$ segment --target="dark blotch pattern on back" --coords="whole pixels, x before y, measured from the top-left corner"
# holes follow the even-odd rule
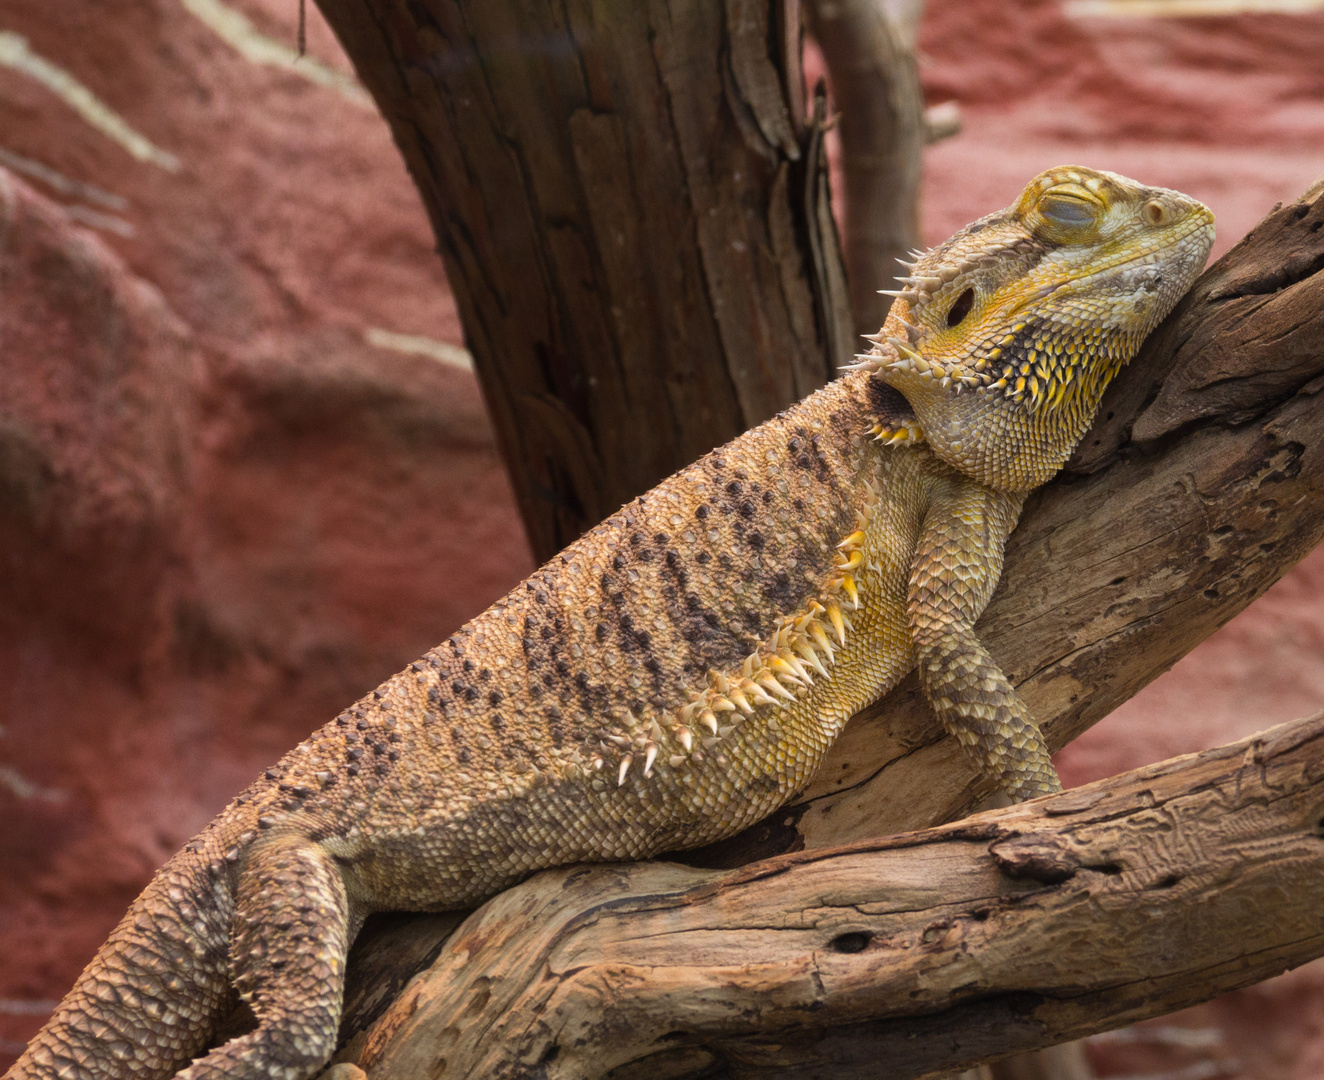
[[[618,725],[626,710],[640,716],[675,709],[705,684],[708,670],[733,671],[784,615],[802,609],[834,574],[835,542],[854,528],[858,435],[873,423],[868,392],[864,389],[817,426],[792,408],[760,430],[760,450],[768,470],[755,476],[713,453],[592,530],[594,542],[609,547],[593,566],[577,563],[573,544],[555,575],[542,570],[504,599],[483,632],[511,636],[506,670],[479,672],[466,657],[465,630],[431,654],[432,670],[450,705],[444,730],[458,755],[471,747],[470,731],[484,731],[518,757],[509,732],[532,721],[559,745],[582,742]],[[689,492],[701,481],[702,498],[668,499],[668,483]],[[508,702],[520,702],[520,718],[507,716]],[[494,653],[490,640],[481,653]]]

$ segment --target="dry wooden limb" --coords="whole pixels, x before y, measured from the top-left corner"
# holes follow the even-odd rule
[[[926,140],[923,97],[916,57],[918,24],[923,0],[898,3],[881,0],[808,0],[804,8],[809,28],[822,50],[840,119],[841,164],[846,206],[842,239],[855,329],[860,334],[878,332],[891,301],[876,290],[893,287],[893,280],[902,269],[897,262],[919,244],[918,206],[922,150]]]
[[[318,0],[389,124],[430,216],[534,552],[544,560],[630,498],[823,384],[854,351],[845,281],[802,96],[796,6],[739,0],[607,3],[508,0]]]
[[[372,1031],[359,1060],[376,1080],[421,1077],[649,1077],[715,1075],[789,1078],[916,1077],[1083,1035],[1180,1008],[1272,975],[1324,953],[1319,901],[1324,868],[1324,715],[1281,726],[1233,745],[1151,766],[1030,804],[981,814],[954,825],[835,849],[793,854],[732,871],[703,871],[667,864],[568,869],[545,874],[493,901],[459,928],[425,978],[415,981]]]

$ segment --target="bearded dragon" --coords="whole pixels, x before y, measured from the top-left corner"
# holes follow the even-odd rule
[[[336,1045],[346,951],[370,911],[455,909],[474,905],[541,868],[581,861],[632,860],[719,840],[766,816],[805,786],[849,717],[915,668],[937,716],[1015,800],[1060,790],[1044,741],[1017,694],[972,630],[1000,576],[1004,545],[1029,491],[1055,475],[1089,425],[1107,384],[1200,272],[1213,240],[1213,214],[1186,195],[1084,168],[1062,166],[1035,177],[1012,207],[976,221],[911,265],[882,330],[853,369],[817,393],[682,470],[604,521],[454,635],[334,718],[247,789],[158,873],[7,1076],[13,1080],[184,1077],[305,1079],[321,1069]],[[257,1027],[204,1053],[236,995],[250,1005]]]

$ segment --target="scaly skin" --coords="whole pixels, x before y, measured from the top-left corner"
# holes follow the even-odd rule
[[[977,222],[917,261],[872,352],[850,374],[667,480],[580,539],[489,610],[310,737],[246,791],[159,872],[8,1075],[12,1078],[262,1077],[298,1080],[316,1073],[334,1048],[346,950],[368,913],[381,909],[434,910],[471,906],[540,868],[579,861],[635,859],[726,837],[768,814],[805,786],[847,719],[916,666],[939,717],[1015,799],[1059,790],[1044,742],[1013,689],[972,631],[999,578],[1004,544],[1029,490],[1054,475],[1088,425],[1108,381],[1194,279],[1212,243],[1212,214],[1188,197],[1085,169],[1059,168],[1034,179],[1015,206]],[[259,1026],[197,1059],[236,992],[251,1005]]]

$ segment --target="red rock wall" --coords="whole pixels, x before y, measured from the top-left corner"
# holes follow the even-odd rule
[[[199,0],[5,0],[0,5],[0,50],[13,54],[12,33],[80,81],[158,151],[142,161],[32,76],[0,65],[0,821],[0,1065],[37,1026],[155,867],[261,769],[337,709],[477,612],[532,568],[473,377],[446,359],[368,345],[369,328],[459,344],[461,333],[423,213],[382,123],[353,93],[246,58],[190,12]],[[931,101],[958,100],[966,130],[928,152],[923,226],[930,242],[1011,199],[1034,171],[1072,159],[1188,190],[1216,208],[1222,251],[1277,200],[1292,198],[1324,169],[1324,15],[1185,20],[1067,20],[1059,3],[940,0],[925,17],[924,75]],[[1316,555],[1175,670],[1060,756],[1069,783],[1217,742],[1324,705],[1324,557]],[[1320,1076],[1324,1047],[1309,1018],[1324,1001],[1324,976],[1310,968],[1184,1018],[1197,1037],[1150,1034],[1091,1044],[1101,1076],[1212,1062],[1225,1075],[1281,1079]],[[229,0],[262,35],[293,42],[295,0]],[[332,76],[349,68],[310,5],[310,53]],[[3,169],[5,152],[56,171],[53,177]]]
[[[0,31],[24,35],[31,51],[66,69],[180,168],[139,161],[34,78],[0,65],[0,150],[58,171],[53,183],[0,167],[0,821],[0,1068],[43,1019],[41,1003],[61,995],[154,869],[264,767],[343,706],[482,609],[533,568],[473,376],[449,363],[366,344],[368,327],[458,344],[461,334],[423,209],[376,112],[296,74],[248,62],[176,0],[21,2],[0,3]],[[278,0],[241,6],[259,30],[292,44],[296,4]],[[328,31],[314,22],[311,53],[347,71]]]

